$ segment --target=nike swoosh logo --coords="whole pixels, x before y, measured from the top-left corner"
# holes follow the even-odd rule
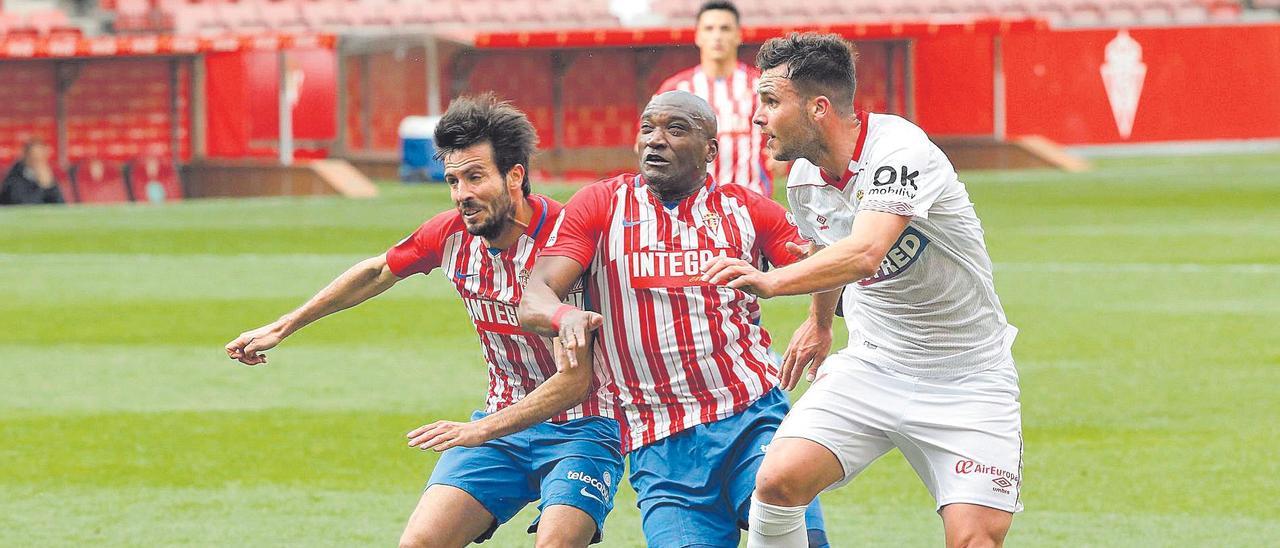
[[[584,486],[580,491],[581,495],[588,497],[602,503],[603,505],[604,501],[601,498],[588,491]]]
[[[638,225],[649,221],[649,219],[642,219],[634,220],[624,219],[622,222],[622,226],[625,228],[633,227]]]
[[[477,275],[476,273],[470,274],[465,274],[461,272],[455,272],[454,277],[459,280],[464,280]]]

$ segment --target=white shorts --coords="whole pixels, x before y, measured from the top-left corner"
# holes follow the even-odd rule
[[[976,504],[1010,512],[1021,511],[1022,442],[1018,378],[1013,364],[952,378],[924,379],[884,369],[839,353],[826,358],[815,381],[784,420],[774,438],[794,437],[806,439],[824,446],[836,456],[843,468],[844,478],[827,489],[843,486],[871,463],[895,447],[899,448],[935,499],[938,509],[953,503]]]

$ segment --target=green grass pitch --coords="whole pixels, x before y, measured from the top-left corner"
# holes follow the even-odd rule
[[[485,372],[470,323],[444,279],[417,277],[370,303],[312,325],[272,353],[270,366],[246,369],[225,358],[222,344],[296,306],[353,262],[384,250],[449,202],[446,189],[384,185],[382,198],[364,201],[323,198],[196,201],[169,206],[0,209],[0,546],[107,545],[390,545],[395,542],[436,457],[406,448],[403,432],[437,418],[462,420],[483,401]],[[985,224],[999,291],[1011,321],[1022,330],[1014,351],[1021,371],[1026,449],[1023,513],[1015,521],[1008,541],[1015,546],[1274,546],[1280,536],[1280,169],[1275,155],[1108,160],[1082,176],[1040,171],[962,173]],[[896,451],[844,489],[823,496],[831,539],[836,546],[938,546],[942,535],[929,495]],[[642,546],[633,492],[623,487],[607,524],[605,546]],[[764,317],[780,348],[807,310],[803,298],[768,301]],[[499,532],[489,546],[528,546],[529,508]],[[547,186],[540,189],[564,200],[572,188]]]

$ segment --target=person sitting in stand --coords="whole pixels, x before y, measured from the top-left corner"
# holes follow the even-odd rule
[[[57,182],[54,171],[50,163],[50,148],[39,139],[32,139],[24,145],[22,159],[15,163],[6,176],[0,189],[0,205],[55,204],[66,203]]]

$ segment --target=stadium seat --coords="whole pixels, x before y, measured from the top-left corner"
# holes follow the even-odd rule
[[[307,27],[307,22],[302,15],[299,3],[294,0],[269,0],[258,5],[259,12],[261,17],[268,27],[281,30],[295,30]]]
[[[66,203],[75,203],[79,201],[76,193],[74,184],[66,172],[59,167],[56,162],[51,166],[53,171],[55,179]]]
[[[391,0],[358,0],[350,6],[357,13],[356,23],[362,26],[397,26],[402,22],[403,18],[400,12],[400,4]]]
[[[78,202],[85,203],[117,203],[130,201],[130,194],[119,166],[99,160],[89,160],[80,163],[73,167],[71,176]]]
[[[60,30],[77,28],[72,25],[67,16],[63,11],[55,9],[43,9],[27,12],[25,18],[25,22],[27,27],[35,29],[39,35],[48,35],[52,31],[56,29]]]
[[[126,165],[125,176],[135,202],[173,201],[182,200],[184,196],[183,187],[178,171],[170,161],[155,157],[148,157],[135,160]]]

